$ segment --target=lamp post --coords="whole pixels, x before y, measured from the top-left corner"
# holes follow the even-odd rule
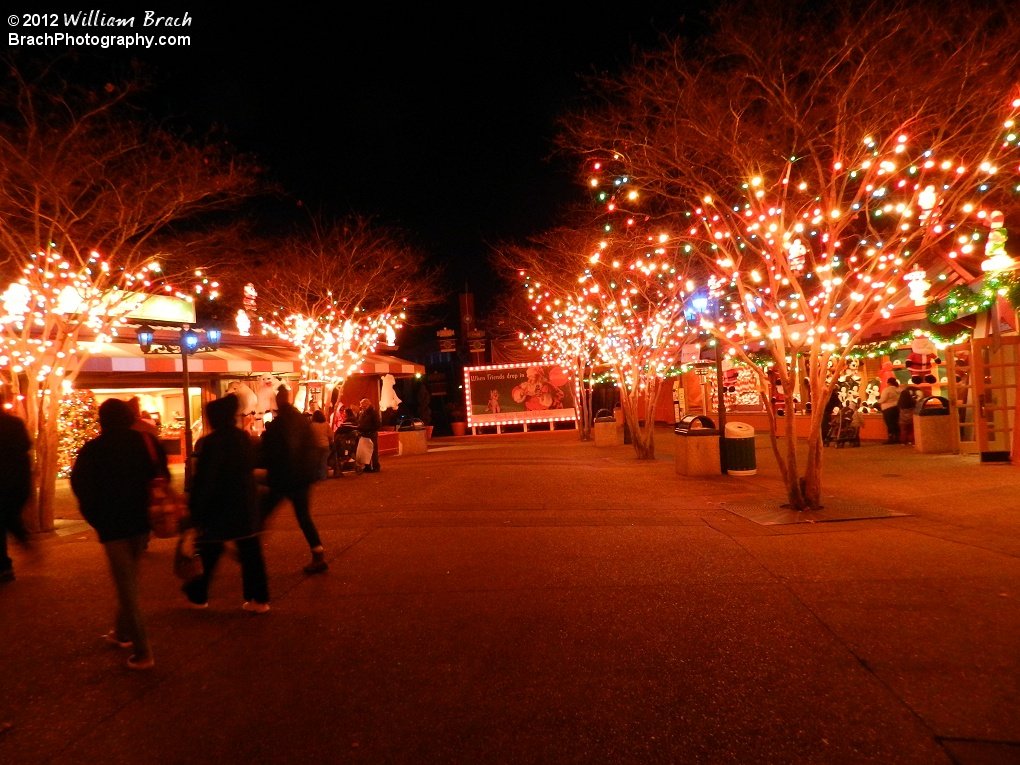
[[[214,350],[219,344],[223,333],[217,328],[197,329],[188,324],[179,325],[180,331],[177,343],[169,343],[161,342],[155,346],[155,333],[149,325],[143,325],[137,329],[136,335],[141,350],[148,355],[155,348],[163,352],[179,352],[181,356],[185,450],[185,486],[190,486],[193,448],[188,357],[201,350]],[[204,335],[204,343],[199,336],[199,331]]]

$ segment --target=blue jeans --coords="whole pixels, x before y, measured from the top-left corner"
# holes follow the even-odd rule
[[[151,651],[138,600],[138,561],[148,542],[148,533],[124,539],[110,541],[103,544],[108,559],[118,598],[118,606],[115,622],[115,633],[118,639],[133,641],[134,655],[142,660],[151,657]]]

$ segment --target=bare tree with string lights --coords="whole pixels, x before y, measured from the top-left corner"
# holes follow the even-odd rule
[[[300,232],[276,243],[272,257],[250,275],[259,296],[259,317],[263,332],[285,339],[298,347],[306,377],[342,391],[345,381],[360,368],[365,356],[375,351],[380,344],[394,345],[396,333],[414,312],[419,312],[442,300],[437,271],[426,263],[424,254],[409,243],[404,233],[357,215],[330,222],[314,221],[310,232]]]
[[[788,393],[804,380],[814,402],[825,402],[847,359],[865,335],[909,303],[924,305],[927,289],[988,276],[998,279],[1014,262],[988,233],[1002,227],[997,211],[1015,212],[1020,24],[1005,7],[957,8],[901,3],[819,9],[803,4],[740,3],[724,7],[712,17],[712,30],[695,45],[666,40],[662,49],[643,55],[617,79],[598,81],[593,106],[564,120],[563,145],[584,156],[589,180],[603,196],[606,215],[619,219],[639,213],[670,219],[671,241],[701,269],[722,310],[718,317],[704,316],[700,326],[722,340],[746,363],[761,351],[769,356],[777,377]],[[803,470],[792,410],[785,421],[786,450],[780,448],[775,406],[766,401],[772,425],[773,447],[794,509],[817,509],[821,506],[822,406],[813,406]],[[764,391],[766,372],[756,366]]]
[[[38,499],[28,525],[44,531],[53,527],[53,501],[58,465],[58,422],[62,393],[75,379],[93,346],[113,339],[131,311],[153,293],[195,300],[195,287],[210,298],[217,290],[195,268],[208,253],[208,213],[230,206],[257,189],[255,168],[219,142],[182,140],[129,106],[140,87],[137,80],[88,86],[70,82],[56,66],[20,68],[9,66],[0,101],[0,264],[0,372],[24,402],[26,420],[35,442]]]
[[[667,247],[669,237],[644,220],[642,225],[613,230],[611,226],[561,229],[535,241],[538,247],[520,248],[518,271],[524,282],[535,317],[535,326],[529,339],[533,346],[549,353],[565,354],[579,362],[604,366],[619,390],[622,409],[638,459],[655,459],[654,418],[659,389],[667,374],[679,366],[683,346],[693,340],[698,328],[689,323],[686,313],[689,297],[685,272],[686,263],[677,261],[675,249]]]

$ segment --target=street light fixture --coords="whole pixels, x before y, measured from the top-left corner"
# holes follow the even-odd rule
[[[143,325],[137,329],[137,340],[142,351],[147,354],[151,349],[154,339],[154,331],[149,325]]]
[[[186,354],[194,354],[197,350],[199,346],[199,338],[197,333],[192,329],[186,327],[181,334],[181,344],[182,352],[186,352]]]
[[[147,354],[156,348],[163,352],[180,353],[182,364],[182,380],[185,447],[185,486],[190,487],[193,447],[188,356],[202,350],[212,350],[219,346],[223,333],[219,328],[200,329],[196,330],[187,324],[181,326],[178,343],[155,343],[155,334],[152,328],[146,324],[139,327],[136,333],[139,345],[142,351]],[[205,342],[200,342],[199,331],[204,334]]]

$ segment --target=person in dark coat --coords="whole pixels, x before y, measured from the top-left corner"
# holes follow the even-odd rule
[[[203,608],[207,606],[209,584],[227,541],[235,542],[240,563],[245,610],[261,613],[269,610],[269,591],[259,532],[261,523],[254,473],[255,466],[253,448],[248,436],[235,426],[240,400],[231,394],[207,404],[206,415],[213,432],[200,439],[196,447],[197,458],[189,502],[192,522],[197,529],[196,550],[203,563],[203,574],[185,584],[183,590],[192,606]]]
[[[371,465],[364,468],[364,472],[376,473],[380,471],[378,439],[378,432],[381,424],[380,415],[369,399],[363,398],[360,403],[360,414],[357,427],[361,436],[369,438],[372,442],[373,446]]]
[[[823,442],[828,443],[832,424],[834,417],[839,417],[838,413],[834,414],[834,410],[840,409],[839,387],[832,389],[825,406],[821,421],[821,431]]]
[[[27,545],[27,533],[23,523],[22,512],[31,494],[31,460],[30,456],[31,442],[24,422],[10,411],[7,407],[12,404],[11,397],[5,393],[0,396],[0,582],[14,580],[13,562],[7,552],[7,534],[11,535],[23,545]]]
[[[307,418],[290,404],[289,391],[282,386],[277,393],[277,413],[262,435],[262,454],[267,473],[268,492],[262,506],[262,518],[267,518],[284,499],[290,500],[300,527],[310,547],[313,560],[303,569],[306,574],[322,573],[328,569],[320,537],[310,514],[309,500],[310,488],[315,479],[317,464],[316,453],[311,425]]]
[[[133,654],[128,660],[128,668],[149,670],[153,665],[152,653],[138,601],[138,562],[147,542],[150,529],[148,513],[148,485],[160,473],[141,434],[131,429],[134,418],[126,403],[116,399],[109,399],[99,406],[100,436],[86,443],[80,451],[71,473],[71,487],[79,502],[81,514],[96,531],[107,555],[118,598],[115,626],[106,636],[107,641],[125,647],[133,647]]]
[[[914,441],[913,417],[915,408],[921,397],[921,389],[916,386],[909,384],[902,389],[898,399],[899,433],[899,442],[903,444],[912,445]]]

